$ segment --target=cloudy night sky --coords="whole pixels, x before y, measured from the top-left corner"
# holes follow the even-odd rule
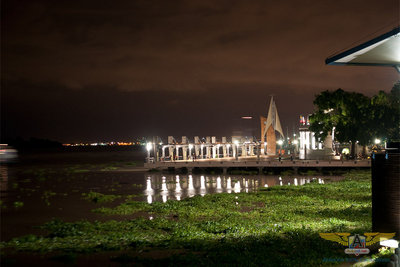
[[[325,66],[325,59],[333,54],[352,47],[388,31],[400,24],[399,0],[323,0],[319,1],[217,0],[185,0],[60,1],[2,0],[1,5],[1,123],[2,137],[47,138],[63,142],[129,140],[137,136],[200,135],[232,136],[232,132],[243,126],[240,116],[254,116],[253,127],[258,127],[260,115],[267,115],[270,94],[274,94],[284,133],[288,127],[290,133],[297,124],[299,114],[312,113],[314,95],[324,90],[341,89],[360,92],[370,96],[381,90],[389,91],[400,76],[393,68],[375,67]]]

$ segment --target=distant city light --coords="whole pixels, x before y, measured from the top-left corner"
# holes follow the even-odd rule
[[[242,116],[241,119],[253,119],[253,117],[251,116]]]

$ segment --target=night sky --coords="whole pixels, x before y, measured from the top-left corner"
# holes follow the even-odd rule
[[[200,135],[231,136],[233,132],[251,124],[259,137],[259,115],[267,115],[269,96],[274,93],[284,132],[297,126],[298,115],[312,112],[314,95],[323,90],[341,89],[360,92],[370,96],[381,90],[389,91],[400,76],[393,68],[326,66],[324,62],[327,57],[384,33],[399,25],[399,0],[307,0],[295,1],[242,0],[238,1],[202,0],[177,1],[173,0],[73,1],[2,0],[1,6],[1,137],[46,138],[63,142],[129,140],[137,136]],[[245,115],[256,116],[253,121],[243,122],[240,118]]]

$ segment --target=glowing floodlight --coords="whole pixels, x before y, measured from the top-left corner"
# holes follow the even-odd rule
[[[381,140],[379,139],[375,139],[374,142],[376,144],[380,144],[381,142]]]
[[[283,140],[279,140],[276,142],[280,145],[284,144],[283,143]]]
[[[146,146],[147,151],[150,151],[152,148],[152,144],[151,143],[147,143]]]

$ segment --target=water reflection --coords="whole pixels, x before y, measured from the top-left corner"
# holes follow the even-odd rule
[[[3,164],[5,165],[0,165],[0,190],[3,191],[7,191],[8,189],[8,169],[7,165]]]
[[[155,201],[161,201],[165,202],[169,199],[173,199],[180,200],[186,197],[192,197],[196,195],[204,196],[205,194],[220,193],[224,192],[229,193],[252,192],[258,189],[259,185],[264,187],[289,185],[296,186],[300,186],[312,182],[323,184],[325,183],[325,178],[291,177],[285,178],[274,176],[251,176],[243,177],[191,175],[175,175],[163,176],[156,174],[150,176],[146,176],[146,189],[143,191],[148,203],[152,203]],[[330,180],[338,180],[342,177],[331,177]]]
[[[231,184],[231,180],[230,176],[227,180],[227,184],[226,189],[227,189],[227,193],[231,193],[232,189]]]

